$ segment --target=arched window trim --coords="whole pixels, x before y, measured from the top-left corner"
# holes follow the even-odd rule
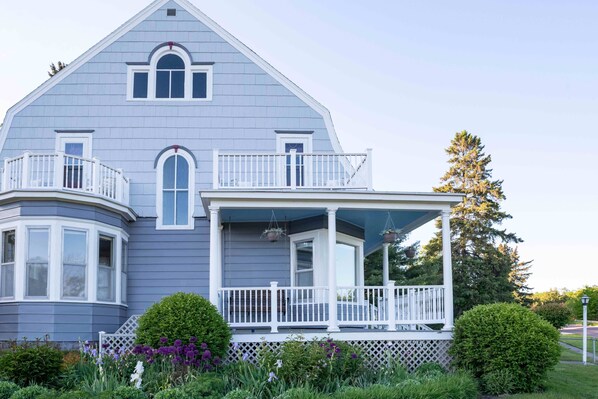
[[[190,230],[194,229],[194,219],[193,215],[194,211],[195,191],[195,169],[196,165],[193,157],[187,152],[178,147],[163,152],[158,160],[156,167],[156,210],[157,214],[156,227],[157,230]],[[163,222],[163,181],[164,165],[167,159],[176,154],[183,157],[187,161],[189,168],[188,179],[188,217],[187,224],[181,225],[165,225]]]
[[[164,46],[153,53],[151,57],[149,65],[128,65],[128,71],[127,100],[132,101],[212,101],[213,71],[212,65],[200,64],[194,64],[185,50],[177,46],[170,47]],[[173,54],[179,56],[185,64],[185,75],[184,98],[156,98],[156,81],[157,63],[164,55]],[[206,98],[193,98],[193,73],[206,73]],[[136,73],[148,73],[147,86],[147,98],[134,98],[134,82]]]

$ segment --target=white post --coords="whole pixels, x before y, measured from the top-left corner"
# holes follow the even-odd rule
[[[329,303],[329,319],[328,332],[336,332],[340,331],[338,326],[337,313],[337,294],[336,271],[336,212],[337,208],[327,208],[328,220],[328,275]]]
[[[54,165],[54,188],[59,189],[64,188],[65,184],[65,153],[60,151],[59,150],[56,154]]]
[[[270,324],[272,333],[277,333],[278,331],[278,282],[274,281],[270,282],[271,314],[271,320]]]
[[[107,333],[104,331],[99,331],[98,336],[99,334],[98,345],[99,349],[101,350],[103,346],[104,335]]]
[[[19,188],[28,188],[30,185],[29,177],[30,165],[30,153],[29,151],[25,151],[23,156],[22,171],[22,176],[21,187]]]
[[[219,277],[220,273],[219,272],[221,260],[219,243],[220,239],[220,231],[219,227],[220,221],[220,212],[219,207],[209,206],[210,216],[210,246],[209,269],[209,298],[211,303],[217,307],[218,307],[219,302],[218,298],[220,285]]]
[[[372,152],[373,152],[371,148],[369,148],[365,151],[367,152],[366,167],[367,173],[366,177],[367,181],[367,190],[372,192],[373,188],[373,165]]]
[[[297,162],[296,155],[296,149],[291,149],[290,152],[290,188],[295,190],[296,186],[296,160]]]
[[[212,176],[213,181],[212,185],[213,189],[218,189],[219,187],[219,150],[214,148],[213,153],[213,178]]]
[[[98,158],[94,157],[92,159],[93,164],[92,165],[92,189],[93,193],[98,194],[106,194],[106,189],[100,190],[100,162]]]
[[[452,330],[453,328],[454,317],[453,310],[453,284],[452,271],[451,248],[450,219],[450,209],[442,211],[442,243],[443,265],[443,280],[444,290],[445,312],[445,323],[443,329],[446,330]]]
[[[384,286],[388,285],[389,281],[389,248],[390,244],[388,243],[384,243],[383,246],[383,272],[382,270],[383,284]]]
[[[587,296],[584,295],[582,299],[583,315],[583,321],[582,328],[583,326],[582,335],[583,342],[582,346],[583,350],[582,355],[582,361],[585,366],[587,363],[587,304],[588,300]]]
[[[124,188],[122,183],[122,179],[124,175],[124,173],[123,169],[118,168],[120,169],[117,169],[117,176],[115,176],[115,180],[114,183],[116,187],[115,188],[115,197],[114,199],[120,202],[124,202],[123,197],[123,190]]]
[[[9,161],[7,157],[5,160],[4,158],[4,164],[2,180],[2,190],[4,191],[8,191],[13,188],[9,186]]]
[[[395,281],[390,280],[384,285],[386,286],[388,310],[388,324],[387,331],[396,331],[396,327],[397,321],[396,323],[397,312],[395,292]]]

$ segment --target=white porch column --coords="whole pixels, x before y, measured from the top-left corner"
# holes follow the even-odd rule
[[[384,243],[383,246],[383,272],[382,270],[383,284],[385,286],[387,286],[389,282],[389,248],[390,244],[388,243]]]
[[[337,315],[337,293],[336,270],[336,214],[337,208],[327,208],[328,220],[328,275],[329,303],[329,325],[327,331],[330,332],[336,332],[340,331],[338,326]]]
[[[451,248],[450,223],[450,210],[442,210],[442,243],[443,265],[444,304],[445,310],[445,322],[443,330],[452,330],[454,318],[453,309],[453,284],[452,271]]]
[[[209,296],[210,302],[218,308],[219,304],[218,295],[218,290],[221,284],[220,276],[221,264],[221,245],[220,220],[220,212],[219,207],[209,206],[210,216],[210,246],[209,269]]]

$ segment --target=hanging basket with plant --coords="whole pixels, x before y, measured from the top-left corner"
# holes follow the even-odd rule
[[[273,210],[270,222],[268,226],[264,231],[261,236],[261,237],[266,239],[271,242],[275,242],[279,240],[283,236],[286,234],[285,230],[278,225],[274,212]]]

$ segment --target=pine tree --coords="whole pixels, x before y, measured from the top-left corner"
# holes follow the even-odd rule
[[[401,236],[398,241],[390,245],[389,250],[389,279],[395,281],[397,285],[404,285],[409,273],[410,268],[414,266],[415,262],[415,258],[411,258],[407,257],[405,251],[408,248],[402,245],[406,238],[405,236]],[[383,283],[382,269],[383,261],[383,250],[381,249],[366,257],[364,263],[364,273],[365,285],[374,286],[381,286]],[[419,242],[411,246],[416,252],[419,248]]]
[[[51,77],[55,76],[55,75],[67,66],[68,65],[60,61],[58,61],[56,66],[54,63],[51,63],[50,66],[50,71],[48,71],[48,75]]]
[[[514,301],[514,291],[519,295],[527,289],[526,284],[530,266],[529,262],[520,262],[517,252],[509,248],[507,244],[523,242],[520,238],[500,227],[505,220],[511,219],[511,215],[501,210],[500,205],[506,198],[502,189],[503,180],[492,180],[491,156],[484,153],[484,148],[479,137],[464,131],[457,133],[446,151],[449,156],[450,168],[441,179],[441,186],[434,188],[434,192],[466,194],[464,200],[452,209],[450,224],[455,310],[455,316],[478,304]],[[423,248],[422,264],[435,264],[441,271],[442,259],[442,244],[441,231],[437,231],[433,239]],[[439,220],[436,227],[442,228]]]

